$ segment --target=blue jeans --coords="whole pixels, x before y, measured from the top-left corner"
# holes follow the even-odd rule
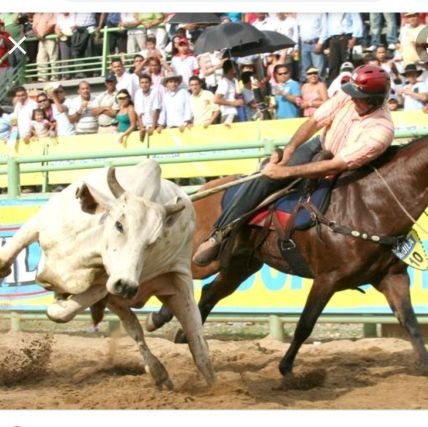
[[[214,230],[222,229],[254,208],[272,193],[290,184],[293,179],[288,178],[282,179],[272,179],[265,176],[260,177],[241,185],[234,197],[232,202],[222,213],[214,225]],[[316,136],[299,147],[292,155],[287,165],[292,166],[311,162],[312,158],[322,149],[319,136]]]
[[[382,18],[382,13],[370,13],[370,19],[371,41],[371,45],[378,46],[381,44]],[[386,38],[387,44],[393,44],[397,43],[397,27],[396,18],[394,13],[383,13],[384,18],[386,23]]]
[[[302,82],[306,80],[306,71],[309,67],[313,66],[319,69],[321,78],[325,77],[326,64],[325,57],[323,53],[318,54],[314,52],[315,44],[309,44],[302,41],[301,48],[301,72],[300,79]]]

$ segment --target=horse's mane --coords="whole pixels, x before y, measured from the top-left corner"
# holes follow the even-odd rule
[[[336,187],[351,184],[349,183],[355,182],[365,177],[373,172],[373,167],[380,169],[398,156],[416,148],[421,144],[428,144],[428,136],[422,136],[422,137],[415,139],[404,145],[395,145],[391,146],[379,157],[369,164],[355,170],[344,172],[340,175],[336,183]]]

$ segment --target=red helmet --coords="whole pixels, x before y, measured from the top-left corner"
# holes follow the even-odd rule
[[[385,98],[388,96],[390,88],[390,78],[387,72],[379,66],[373,65],[363,65],[355,69],[355,70],[352,74],[350,82],[347,83],[342,86],[342,90],[353,98]]]

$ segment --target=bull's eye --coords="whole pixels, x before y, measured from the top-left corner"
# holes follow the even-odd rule
[[[119,221],[116,221],[115,224],[115,228],[121,233],[125,232],[124,231],[123,226]]]

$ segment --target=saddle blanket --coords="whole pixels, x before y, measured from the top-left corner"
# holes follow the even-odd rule
[[[282,228],[285,228],[293,210],[302,196],[301,192],[297,190],[285,196],[276,201],[274,215],[276,215]],[[310,200],[314,206],[324,213],[328,205],[330,193],[335,181],[326,178],[321,181],[317,189],[310,195]],[[297,214],[294,226],[295,229],[302,230],[309,228],[314,225],[314,221],[309,212],[302,208]],[[269,214],[268,206],[257,213],[250,219],[248,224],[263,227],[266,220]],[[240,184],[227,190],[224,195],[222,203],[223,209],[227,208],[232,203],[235,193],[240,189]],[[274,229],[271,223],[270,228]]]

